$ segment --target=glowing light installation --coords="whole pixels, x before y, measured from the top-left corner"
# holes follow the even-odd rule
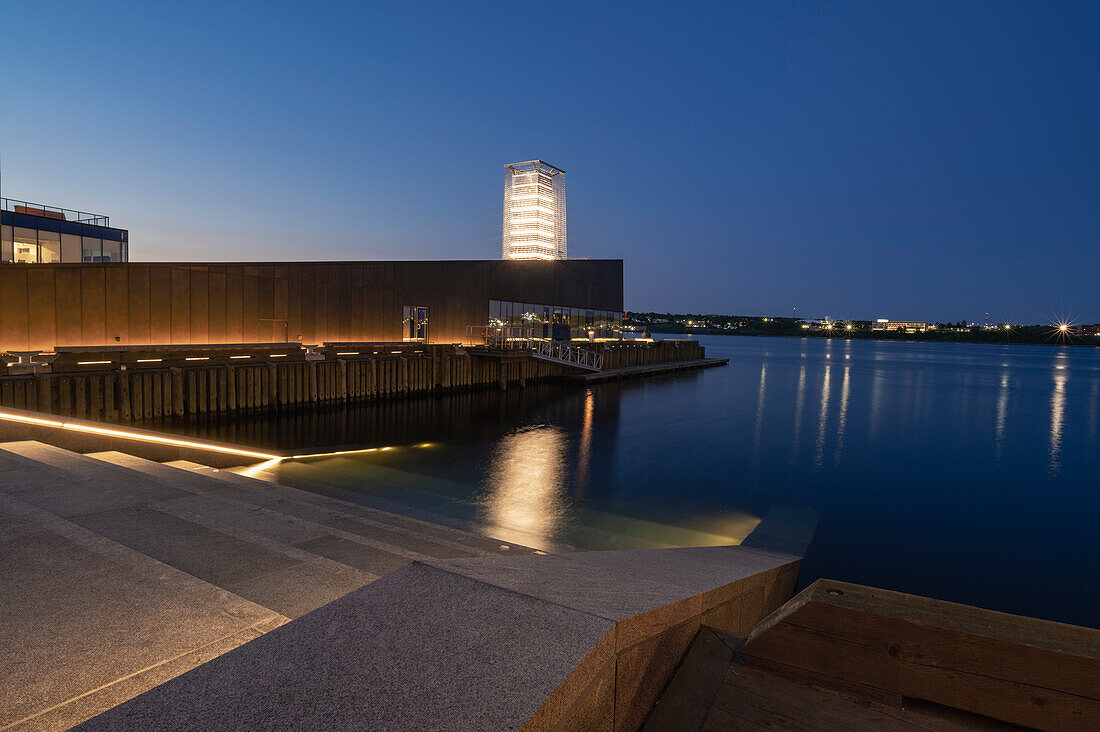
[[[566,212],[565,188],[562,179],[565,171],[539,160],[534,160],[506,165],[503,216],[503,246],[502,255],[504,259],[565,259],[567,255]]]

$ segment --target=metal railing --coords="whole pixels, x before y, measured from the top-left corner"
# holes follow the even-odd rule
[[[110,225],[108,216],[52,206],[8,198],[0,198],[0,210],[23,214],[49,218],[62,221],[69,221],[107,227]]]
[[[535,342],[534,349],[536,355],[548,360],[592,370],[600,370],[602,366],[602,354],[558,341],[540,340]]]
[[[495,349],[530,349],[534,341],[543,339],[535,337],[536,328],[529,326],[466,326],[467,342]],[[542,329],[538,328],[540,334]]]
[[[533,356],[565,365],[569,365],[591,370],[601,370],[603,354],[581,347],[535,335],[536,331],[542,334],[542,329],[529,326],[467,326],[467,341],[475,345],[497,350],[522,350],[531,351]]]

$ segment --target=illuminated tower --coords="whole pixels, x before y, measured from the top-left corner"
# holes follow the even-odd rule
[[[503,217],[503,248],[502,255],[504,259],[563,259],[567,258],[566,211],[565,189],[562,179],[565,171],[539,160],[506,165]]]

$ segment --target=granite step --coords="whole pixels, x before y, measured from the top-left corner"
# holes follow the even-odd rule
[[[166,508],[190,511],[274,539],[380,576],[400,568],[412,561],[448,557],[469,557],[477,555],[461,546],[456,548],[416,535],[412,536],[355,521],[340,509],[346,508],[333,500],[328,505],[299,500],[273,484],[240,485],[215,478],[210,475],[117,452],[105,452],[87,456],[144,473],[165,483],[192,491],[191,495],[157,504]]]
[[[197,495],[180,484],[159,480],[140,472],[41,443],[17,442],[0,444],[5,467],[0,467],[0,492],[28,504],[288,617],[300,616],[376,579],[378,575],[199,513],[200,506],[187,502]]]
[[[0,730],[64,730],[286,623],[289,618],[99,535],[0,490],[0,606],[0,666],[5,683],[0,683]],[[11,469],[26,472],[19,462],[0,454],[0,477]]]
[[[180,460],[164,464],[215,478],[243,489],[300,502],[344,521],[350,519],[361,525],[429,541],[457,552],[453,556],[491,556],[503,554],[532,554],[535,550],[524,546],[478,535],[462,529],[360,503],[356,494],[348,490],[334,490],[337,496],[311,491],[312,483],[290,479],[283,483],[283,476],[269,478],[266,474],[250,475],[207,467],[197,463]],[[310,512],[309,516],[318,516],[316,512]],[[349,525],[341,523],[341,529]]]

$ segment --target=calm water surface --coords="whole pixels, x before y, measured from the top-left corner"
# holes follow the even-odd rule
[[[549,549],[692,545],[737,542],[775,512],[810,510],[818,523],[802,569],[802,585],[822,576],[1084,625],[1100,626],[1100,585],[1089,579],[1097,559],[1097,443],[1100,415],[1100,349],[706,336],[707,355],[731,358],[729,367],[582,389],[545,385],[503,394],[489,392],[317,412],[193,428],[209,436],[275,446],[332,445],[390,447],[374,452],[281,464],[271,475],[355,491],[367,503],[432,514],[508,541]]]

